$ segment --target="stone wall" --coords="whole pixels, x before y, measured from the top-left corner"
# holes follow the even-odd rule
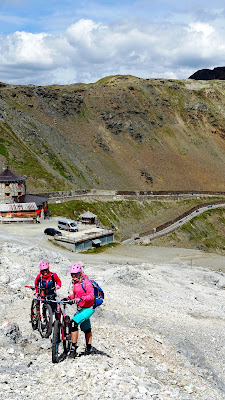
[[[39,194],[42,196],[48,197],[48,203],[64,202],[72,200],[83,200],[94,199],[104,201],[132,200],[142,201],[151,200],[180,200],[187,199],[204,197],[209,196],[218,196],[225,197],[225,192],[213,192],[201,191],[202,192],[193,191],[131,191],[101,190],[93,189],[88,190],[78,190],[63,192],[41,193]]]

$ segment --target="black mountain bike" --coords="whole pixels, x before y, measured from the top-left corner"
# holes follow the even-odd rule
[[[52,331],[52,327],[53,315],[52,309],[49,303],[50,303],[51,299],[49,301],[45,295],[44,291],[41,291],[39,297],[32,300],[31,307],[30,320],[32,327],[33,330],[38,330],[43,338],[47,338],[51,335]],[[36,287],[30,286],[24,286],[33,290],[34,292],[35,288]]]

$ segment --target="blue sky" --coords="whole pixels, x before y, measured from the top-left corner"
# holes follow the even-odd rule
[[[116,0],[112,1],[92,0],[0,0],[0,81],[13,84],[29,84],[46,85],[55,83],[60,84],[68,84],[76,82],[93,82],[107,75],[122,74],[129,74],[145,78],[158,78],[185,79],[198,69],[225,66],[225,6],[221,0],[214,0],[213,4],[207,0],[203,1],[165,0]]]

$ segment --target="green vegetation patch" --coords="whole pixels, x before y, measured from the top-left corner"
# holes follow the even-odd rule
[[[119,243],[112,243],[108,244],[101,246],[97,248],[94,248],[83,251],[82,254],[88,254],[93,253],[91,254],[101,253],[105,252],[107,249],[114,248],[120,245]]]
[[[9,125],[3,122],[0,127],[0,154],[4,156],[9,163],[9,167],[16,173],[28,177],[28,190],[29,188],[29,182],[32,182],[32,188],[37,187],[39,191],[43,189],[46,191],[54,191],[66,189],[63,180],[59,179],[53,175],[44,168],[37,158],[35,154],[27,148],[11,129]],[[56,166],[56,170],[57,169],[61,168],[61,164]]]
[[[56,204],[50,204],[49,207],[51,214],[57,216],[64,216],[68,218],[77,218],[83,213],[88,210],[96,214],[101,223],[105,226],[111,226],[112,223],[116,224],[124,221],[125,220],[129,221],[133,220],[138,222],[145,218],[146,213],[157,214],[157,209],[165,208],[162,202],[151,202],[121,201],[107,201],[109,202],[93,201],[89,202],[80,200],[73,200],[68,202]]]
[[[51,153],[49,155],[49,164],[53,166],[52,167],[56,170],[58,170],[61,175],[65,178],[67,178],[66,170],[63,165],[60,161],[55,154]]]
[[[22,174],[20,175],[27,176],[33,183],[33,185],[40,189],[43,187],[43,184],[48,187],[48,191],[54,190],[55,191],[59,190],[64,186],[63,182],[55,177],[45,169],[31,153],[25,152],[22,160],[15,157],[10,161],[10,165],[15,172]],[[34,184],[36,180],[36,185]],[[28,183],[29,185],[29,180]]]
[[[6,158],[8,161],[9,159],[9,155],[6,145],[6,143],[4,139],[0,138],[0,154]]]

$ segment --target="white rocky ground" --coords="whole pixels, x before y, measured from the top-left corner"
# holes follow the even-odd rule
[[[225,325],[225,275],[220,268],[216,271],[205,267],[214,256],[203,254],[197,259],[198,252],[191,252],[191,263],[184,258],[186,253],[179,249],[155,249],[139,246],[122,248],[100,256],[87,256],[75,254],[53,247],[43,235],[41,226],[13,227],[1,225],[0,230],[0,325],[0,399],[14,400],[35,399],[63,400],[74,399],[107,399],[120,400],[124,399],[185,400],[225,400],[225,363],[224,359],[225,345],[224,329]],[[105,291],[105,304],[97,309],[92,319],[94,353],[83,356],[84,340],[82,333],[79,338],[79,346],[80,356],[74,360],[67,359],[59,364],[51,364],[51,339],[42,339],[36,331],[33,332],[29,323],[29,316],[32,293],[25,286],[33,283],[38,270],[38,264],[41,259],[48,259],[51,265],[51,270],[57,272],[63,283],[59,293],[59,299],[67,294],[70,278],[67,272],[71,261],[86,260],[85,272],[91,277],[96,279]],[[217,262],[222,265],[225,259],[220,257]],[[165,262],[167,251],[169,262]],[[203,259],[201,266],[198,259]],[[68,310],[71,314],[72,305]]]

